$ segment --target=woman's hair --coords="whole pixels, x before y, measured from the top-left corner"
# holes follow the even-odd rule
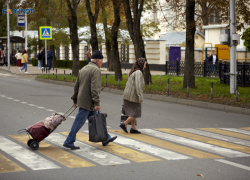
[[[25,50],[23,50],[22,55],[26,53],[28,52]]]
[[[142,70],[140,71],[143,72],[143,68],[145,63],[147,60],[148,59],[144,58],[140,57],[142,58],[137,59],[135,63],[133,65],[129,74],[129,77],[134,71],[138,70]]]

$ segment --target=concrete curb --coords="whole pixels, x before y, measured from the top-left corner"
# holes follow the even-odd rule
[[[36,81],[38,81],[46,83],[50,83],[60,85],[64,85],[72,87],[74,87],[75,83],[65,82],[61,81],[51,80],[47,79],[35,78]]]
[[[8,73],[14,74],[16,73],[14,73],[10,70],[8,70],[0,68],[0,70]]]
[[[174,103],[192,106],[204,108],[217,110],[229,112],[237,113],[241,114],[250,115],[250,109],[230,106],[219,104],[212,103],[199,101],[195,101],[186,99],[182,99],[171,97],[165,95],[145,94],[144,92],[144,98],[147,99],[165,102]],[[65,82],[52,80],[46,79],[35,78],[36,81],[40,81],[40,82],[56,84],[60,85],[64,85],[72,87],[74,87],[75,83]],[[121,95],[123,94],[123,90],[109,88],[107,87],[102,87],[102,91],[105,92],[117,94]]]
[[[212,103],[199,101],[195,101],[186,99],[182,99],[171,97],[169,97],[165,95],[146,94],[145,95],[145,92],[143,95],[144,99],[148,99],[153,100],[165,102],[174,103],[197,107],[210,109],[223,111],[228,112],[238,113],[241,114],[250,115],[250,109],[230,106],[219,104]],[[103,87],[102,90],[102,91],[112,93],[119,94],[123,94],[123,92],[122,90],[106,88],[107,87]]]

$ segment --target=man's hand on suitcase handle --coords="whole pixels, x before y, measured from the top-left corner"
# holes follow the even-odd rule
[[[101,107],[102,106],[95,106],[95,110],[100,111]]]
[[[78,106],[75,104],[73,104],[74,108],[76,108]]]

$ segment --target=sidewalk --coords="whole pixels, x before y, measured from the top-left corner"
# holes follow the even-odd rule
[[[166,102],[171,103],[184,104],[182,105],[192,106],[209,109],[218,110],[228,112],[238,113],[241,114],[250,115],[250,109],[236,107],[219,104],[212,103],[199,101],[195,101],[186,99],[182,99],[171,97],[164,95],[148,94],[144,93],[144,99],[149,99],[153,100]],[[19,67],[15,66],[11,66],[9,70],[8,67],[4,66],[0,66],[0,70],[3,71],[18,75],[36,75],[42,74],[42,70],[40,70],[36,67],[28,66],[27,71],[30,73],[26,74],[24,72],[24,69],[23,72],[19,72]],[[35,78],[35,80],[47,83],[51,83],[60,85],[64,85],[74,87],[74,83],[68,82],[58,81],[46,79]],[[106,92],[123,95],[123,91],[122,90],[103,87],[101,91]],[[65,70],[65,73],[68,74],[70,73],[70,69],[59,69],[57,71],[58,74],[63,74]],[[165,73],[166,72],[156,71],[151,71],[152,76],[153,75],[164,75]],[[102,72],[102,74],[104,74],[108,73],[105,68],[101,68]],[[109,74],[114,74],[114,72],[109,72]],[[125,75],[125,71],[123,68],[123,72]],[[53,70],[49,73],[53,74]],[[126,73],[126,74],[129,73],[128,69]],[[54,72],[55,74],[55,69]]]
[[[27,75],[24,69],[21,73],[18,66],[10,66],[10,68],[9,70],[7,66],[0,66],[0,69],[5,70],[8,72],[10,72],[17,75],[23,74]],[[27,70],[28,74],[33,75],[38,75],[43,74],[42,70],[40,68],[39,70],[37,66],[33,66],[30,64],[28,64]],[[70,74],[72,70],[68,69],[57,68],[57,74],[64,74],[64,70],[65,70],[65,74]],[[107,71],[107,68],[101,68],[102,75],[103,74],[114,74],[114,71]],[[161,71],[150,71],[152,75],[165,75],[165,72]],[[122,69],[122,73],[124,74],[128,74],[130,70],[126,69],[126,72],[125,69]],[[50,74],[56,73],[56,68],[54,68],[54,73],[53,71],[53,67],[50,71]],[[46,74],[46,71],[43,73]],[[49,73],[47,70],[47,74]]]

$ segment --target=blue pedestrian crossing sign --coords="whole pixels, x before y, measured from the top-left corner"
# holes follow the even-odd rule
[[[39,28],[40,40],[46,40],[50,39],[51,41],[52,37],[52,26],[40,26]]]

